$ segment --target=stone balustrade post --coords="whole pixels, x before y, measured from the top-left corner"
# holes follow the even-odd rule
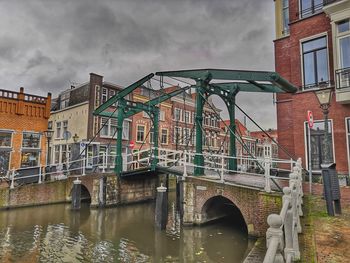
[[[187,175],[187,152],[188,151],[184,150],[183,155],[183,163],[184,169],[183,176],[186,177]]]
[[[264,174],[265,178],[265,185],[264,190],[269,193],[271,192],[270,175],[270,168],[271,162],[270,164],[270,159],[265,159],[264,170],[265,170]]]
[[[284,261],[283,256],[282,254],[284,245],[283,236],[283,231],[281,227],[282,225],[282,219],[280,215],[274,214],[270,214],[272,215],[269,215],[267,220],[269,227],[266,233],[266,240],[268,251],[265,257],[264,262],[265,263],[271,262],[278,263],[283,263]],[[269,250],[270,246],[274,248]]]
[[[42,182],[42,168],[43,167],[39,166],[39,171],[38,180],[38,184],[41,184]]]
[[[11,180],[10,189],[14,189],[14,184],[15,174],[15,170],[13,167],[11,174]]]

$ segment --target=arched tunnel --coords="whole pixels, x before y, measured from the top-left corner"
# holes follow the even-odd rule
[[[201,215],[201,223],[207,223],[212,222],[216,220],[223,219],[225,218],[227,220],[233,225],[238,228],[242,229],[246,233],[248,233],[247,225],[241,212],[239,208],[229,199],[222,196],[214,196],[206,201],[202,208]]]

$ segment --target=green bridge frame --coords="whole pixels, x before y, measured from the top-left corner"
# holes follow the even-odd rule
[[[113,118],[117,118],[117,143],[115,172],[120,175],[122,171],[122,127],[124,119],[143,111],[149,115],[153,122],[154,139],[158,138],[159,118],[159,108],[157,105],[191,88],[196,89],[196,110],[195,114],[196,134],[196,154],[194,160],[195,169],[194,175],[204,175],[203,139],[202,135],[203,111],[206,99],[212,95],[218,95],[225,103],[228,109],[230,120],[229,130],[230,134],[229,155],[234,157],[236,156],[235,135],[235,106],[236,96],[238,92],[291,93],[295,93],[298,89],[275,72],[210,69],[200,69],[198,70],[186,70],[174,71],[156,72],[156,76],[186,78],[194,80],[197,84],[188,86],[178,90],[164,94],[145,103],[135,102],[126,100],[125,97],[139,87],[154,77],[153,73],[137,81],[119,92],[95,110],[93,115]],[[155,139],[153,156],[151,166],[151,170],[155,171],[158,161],[158,140]],[[236,159],[229,159],[229,170],[236,170],[237,166]],[[107,109],[117,102],[118,107],[117,113],[108,112]],[[210,82],[213,81],[227,81],[225,82]]]

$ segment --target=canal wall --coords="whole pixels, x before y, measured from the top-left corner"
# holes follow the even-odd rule
[[[156,189],[158,182],[157,176],[144,178],[125,180],[119,178],[113,174],[95,174],[80,178],[84,197],[91,197],[91,207],[106,206],[110,206],[133,203],[155,199],[156,195]],[[0,188],[0,209],[5,209],[19,207],[32,206],[67,202],[71,202],[71,195],[73,186],[73,182],[76,178],[71,177],[65,180],[51,181],[46,181],[40,184],[35,184],[19,185],[12,189],[8,187]]]

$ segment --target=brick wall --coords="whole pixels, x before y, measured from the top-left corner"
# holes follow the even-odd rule
[[[23,131],[28,131],[42,133],[41,140],[41,147],[40,164],[45,166],[46,154],[46,139],[43,135],[43,133],[48,127],[48,120],[50,112],[51,98],[51,94],[49,93],[47,98],[32,95],[23,93],[25,89],[21,88],[19,93],[17,92],[6,91],[0,94],[0,129],[11,130],[13,131],[12,138],[12,151],[11,156],[10,169],[14,168],[16,169],[20,167],[21,163],[21,154]]]
[[[311,38],[320,34],[326,33],[328,37],[328,50],[329,72],[331,83],[334,79],[333,54],[333,48],[331,27],[329,18],[322,12],[304,19],[299,19],[298,0],[289,0],[290,18],[290,36],[275,40],[275,67],[277,72],[296,86],[301,87],[303,82],[302,77],[301,41],[307,38]],[[315,120],[323,120],[323,115],[313,91],[303,92],[302,91],[293,95],[287,94],[277,94],[277,117],[278,137],[279,143],[287,149],[295,158],[302,157],[303,161],[303,166],[306,167],[304,122],[307,121],[307,111],[312,110]],[[345,127],[345,117],[350,116],[350,105],[342,104],[337,103],[333,97],[330,110],[329,118],[333,120],[333,131],[335,154],[335,158],[338,173],[347,174],[349,170],[347,156],[346,130]],[[279,151],[280,158],[287,158],[283,151]]]

